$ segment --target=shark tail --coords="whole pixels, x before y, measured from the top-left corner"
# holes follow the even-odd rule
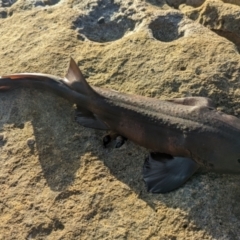
[[[54,93],[61,97],[66,98],[73,103],[74,103],[76,98],[73,93],[72,95],[73,90],[69,88],[66,84],[63,83],[59,77],[52,75],[37,73],[17,73],[13,74],[1,76],[0,77],[0,92],[14,89],[23,87],[26,88],[41,89],[49,91]]]
[[[68,91],[68,95],[73,95],[75,90],[75,94],[81,94],[87,96],[97,96],[97,94],[91,87],[87,82],[84,77],[75,61],[71,58],[68,70],[65,78],[61,78],[57,76],[47,74],[37,73],[17,73],[8,75],[0,76],[0,91],[4,91],[21,87],[36,88],[46,89],[52,91],[61,96],[65,97],[65,96]],[[70,91],[73,94],[69,94]],[[66,98],[71,98],[70,96]]]
[[[109,128],[104,122],[100,120],[98,116],[91,111],[91,107],[94,101],[97,102],[98,93],[94,91],[85,79],[78,66],[72,58],[71,58],[69,67],[66,75],[64,79],[56,76],[52,75],[37,73],[19,73],[1,76],[0,77],[0,92],[17,88],[22,87],[46,89],[44,90],[50,91],[64,98],[77,105],[75,116],[76,121],[81,125],[86,127],[105,130]]]

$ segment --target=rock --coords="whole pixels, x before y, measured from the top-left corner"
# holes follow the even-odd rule
[[[171,6],[175,8],[180,8],[178,7],[182,4],[185,4],[190,6],[197,7],[201,6],[205,1],[206,0],[166,0],[167,3]]]
[[[31,147],[35,144],[35,140],[32,138],[28,138],[27,141],[27,145]]]
[[[15,0],[0,0],[0,8],[3,7],[9,7],[17,1]]]
[[[0,18],[6,18],[8,14],[7,15],[7,11],[3,8],[0,8]]]
[[[97,22],[99,23],[97,24],[101,24],[105,23],[105,21],[104,17],[100,17]]]
[[[192,19],[202,24],[206,27],[210,29],[217,34],[221,36],[234,43],[240,52],[240,31],[239,26],[240,22],[239,11],[240,8],[234,5],[228,4],[224,4],[220,1],[208,0],[199,8],[188,11],[182,11],[188,16]],[[235,1],[227,1],[232,3]]]
[[[142,166],[148,151],[127,140],[122,148],[102,147],[102,137],[107,133],[82,127],[72,120],[74,109],[69,102],[47,91],[38,89],[18,89],[0,93],[0,155],[1,167],[0,171],[1,193],[0,209],[1,213],[0,239],[175,239],[238,239],[240,222],[239,214],[240,176],[208,173],[196,174],[180,189],[165,195],[155,195],[147,193],[142,178]],[[91,85],[163,99],[188,96],[206,96],[212,98],[217,108],[236,116],[240,116],[239,99],[240,60],[238,40],[239,32],[239,5],[217,1],[196,1],[194,6],[193,1],[175,1],[180,3],[174,8],[170,5],[170,1],[152,0],[142,1],[129,0],[123,1],[94,0],[82,1],[78,0],[42,1],[19,0],[2,9],[7,13],[4,18],[0,18],[0,57],[0,75],[18,72],[41,72],[64,77],[71,55],[76,61]],[[104,25],[97,23],[102,16],[105,21]],[[35,141],[34,150],[26,142],[31,144]]]

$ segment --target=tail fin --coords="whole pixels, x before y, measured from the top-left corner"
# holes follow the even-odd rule
[[[52,79],[54,81],[59,81],[61,78],[58,77],[53,75],[48,74],[36,73],[15,73],[13,74],[0,76],[0,80],[2,81],[2,79],[16,80],[23,79],[31,79],[45,81],[49,81],[49,79]]]
[[[61,82],[61,78],[58,77],[53,75],[37,73],[16,73],[14,74],[0,76],[0,91],[2,91],[16,88],[21,87],[35,87],[48,88],[49,86],[53,88],[58,88],[58,86],[63,85],[61,86],[65,85],[65,84]]]
[[[77,65],[73,59],[71,59],[69,68],[66,77],[62,79],[56,76],[38,73],[18,73],[4,76],[0,76],[0,91],[3,91],[20,87],[34,87],[45,88],[48,90],[50,90],[58,95],[67,99],[73,103],[77,103],[76,119],[78,123],[86,127],[105,130],[109,129],[108,125],[99,118],[99,117],[89,110],[90,102],[92,100],[87,97],[96,96],[98,95],[90,86],[86,81]]]
[[[83,94],[92,95],[96,94],[96,93],[87,82],[84,77],[81,71],[75,61],[71,58],[69,66],[68,71],[64,79],[65,84],[66,84],[71,88],[76,91]]]

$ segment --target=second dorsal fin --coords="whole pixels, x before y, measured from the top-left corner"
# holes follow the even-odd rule
[[[93,95],[95,92],[87,82],[78,66],[72,57],[70,60],[69,68],[64,80],[65,83],[74,90],[80,93],[84,94],[88,94]]]
[[[177,98],[171,99],[166,100],[166,101],[178,104],[190,106],[209,107],[214,107],[214,105],[211,99],[204,97],[185,97],[181,98]]]

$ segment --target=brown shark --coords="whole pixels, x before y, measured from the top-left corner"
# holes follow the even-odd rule
[[[149,156],[145,161],[143,168],[143,177],[147,187],[148,191],[156,193],[163,193],[171,191],[179,187],[191,177],[201,165],[209,170],[224,173],[240,173],[240,119],[216,110],[213,106],[210,99],[202,97],[191,97],[174,99],[165,101],[141,96],[127,94],[95,87],[91,87],[86,81],[76,63],[71,59],[69,69],[65,78],[60,78],[55,76],[36,73],[31,73],[13,74],[0,77],[0,90],[6,90],[19,87],[36,87],[45,88],[63,97],[76,104],[78,109],[77,114],[77,122],[86,127],[105,130],[111,130],[128,139],[152,151]]]

